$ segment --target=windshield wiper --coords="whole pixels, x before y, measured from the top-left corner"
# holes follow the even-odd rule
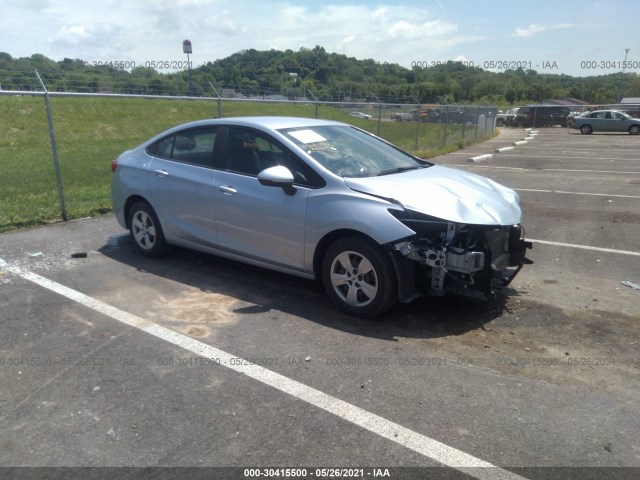
[[[390,174],[399,173],[411,170],[419,169],[424,168],[431,166],[432,165],[416,165],[414,166],[400,167],[396,167],[391,169],[383,170],[378,173],[377,176],[381,176]]]

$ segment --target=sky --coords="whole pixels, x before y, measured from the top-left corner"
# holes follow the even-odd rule
[[[520,66],[544,73],[562,73],[576,76],[603,75],[622,71],[640,73],[640,0],[531,1],[505,0],[407,0],[372,2],[349,0],[343,1],[169,0],[0,0],[0,51],[15,57],[28,57],[37,52],[57,61],[68,58],[97,62],[126,62],[130,65],[147,66],[154,62],[180,62],[187,59],[181,48],[183,40],[189,39],[194,47],[190,59],[195,67],[230,55],[244,49],[277,50],[323,47],[329,52],[335,52],[359,59],[373,59],[381,63],[396,63],[408,68],[455,60],[494,71]],[[622,65],[628,47],[628,64]]]

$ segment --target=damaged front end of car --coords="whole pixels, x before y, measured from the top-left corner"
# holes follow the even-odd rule
[[[399,281],[399,300],[406,303],[421,295],[441,296],[447,293],[459,294],[482,300],[489,300],[495,296],[496,291],[509,285],[525,264],[534,263],[526,257],[526,250],[532,248],[532,243],[525,240],[523,228],[519,225],[475,225],[452,222],[405,210],[389,210],[391,214],[417,234],[387,245],[392,255]]]

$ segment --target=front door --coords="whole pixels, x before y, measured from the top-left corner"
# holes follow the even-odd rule
[[[261,185],[257,177],[259,172],[271,166],[280,165],[296,170],[291,162],[302,162],[272,138],[262,132],[242,127],[229,127],[222,169],[217,172],[216,178],[215,199],[217,207],[217,232],[219,245],[227,251],[253,259],[296,270],[303,271],[306,208],[310,190],[301,179],[296,181],[295,194],[289,196],[282,188]]]

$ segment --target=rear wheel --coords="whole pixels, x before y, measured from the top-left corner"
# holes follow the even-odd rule
[[[640,125],[631,125],[628,130],[628,132],[632,135],[636,135],[640,134]]]
[[[502,119],[497,119],[496,124],[497,127],[502,127],[505,123],[506,122]]]
[[[128,223],[130,228],[130,235],[140,253],[145,256],[150,257],[156,257],[164,255],[170,251],[171,247],[166,241],[158,218],[152,207],[146,202],[141,201],[134,204],[130,210]]]
[[[338,240],[331,245],[325,255],[322,267],[322,275],[324,287],[333,303],[340,309],[352,315],[360,317],[371,317],[382,314],[393,306],[397,301],[397,285],[395,271],[389,255],[381,247],[365,237],[355,236],[348,236]]]
[[[591,134],[593,130],[591,126],[585,124],[580,127],[581,134]]]

